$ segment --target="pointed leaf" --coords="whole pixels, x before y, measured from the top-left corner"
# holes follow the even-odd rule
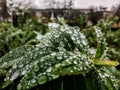
[[[92,67],[91,64],[91,63],[88,58],[85,54],[77,53],[73,53],[73,55],[72,55],[61,63],[55,65],[55,69],[54,67],[53,72],[55,75],[74,75],[81,74],[85,74],[90,71]]]
[[[96,60],[95,59],[94,64],[104,66],[110,66],[111,67],[119,65],[119,62],[115,61],[105,60]]]
[[[106,41],[102,33],[100,28],[98,27],[94,27],[95,31],[97,35],[96,34],[97,38],[97,50],[94,58],[95,60],[99,60],[105,53],[106,47]]]
[[[105,67],[100,67],[102,68],[98,68],[94,69],[97,71],[99,77],[103,83],[107,88],[109,90],[118,90],[119,87],[118,84],[116,77],[114,75],[111,70],[113,69],[110,70],[109,68]]]

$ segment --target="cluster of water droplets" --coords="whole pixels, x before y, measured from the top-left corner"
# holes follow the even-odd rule
[[[18,60],[17,58],[19,58],[24,55],[28,52],[32,50],[32,49],[35,47],[30,45],[28,46],[23,46],[16,49],[14,49],[1,58],[0,59],[0,68],[8,68],[14,64],[14,63],[19,61]]]
[[[39,84],[43,84],[46,82],[59,77],[61,75],[73,75],[82,74],[84,75],[90,71],[93,67],[93,66],[90,60],[89,59],[95,54],[95,50],[89,49],[89,45],[87,40],[84,34],[77,28],[71,27],[65,24],[63,25],[58,24],[54,23],[50,23],[49,26],[50,32],[46,34],[46,35],[42,37],[39,44],[35,46],[26,46],[12,51],[0,60],[0,65],[2,64],[4,66],[0,66],[1,67],[0,68],[3,67],[7,66],[8,63],[12,67],[9,71],[6,77],[5,81],[12,81],[19,77],[20,76],[24,76],[21,80],[18,86],[18,89],[29,89]],[[103,36],[100,30],[96,27],[95,26],[95,31],[97,35],[98,43],[102,45],[105,44],[105,41],[102,36]],[[101,70],[97,70],[98,72],[98,74],[103,81],[106,79],[104,78],[111,78],[111,79],[113,83],[115,79],[110,72],[109,74],[106,73],[101,73]],[[76,47],[71,50],[66,49],[66,47]],[[105,72],[106,69],[101,69]],[[10,61],[7,60],[9,59]],[[13,58],[13,62],[12,60]]]
[[[45,47],[47,46],[42,46],[42,44],[40,48],[40,46],[34,46],[34,48],[33,49],[29,49],[31,50],[27,52],[26,53],[25,55],[20,57],[21,58],[17,58],[17,61],[19,61],[15,64],[13,66],[9,71],[7,75],[5,80],[8,81],[6,80],[11,80],[11,81],[17,78],[18,76],[25,75],[28,70],[32,68],[37,60],[43,56],[47,54],[53,52],[51,51],[47,51],[52,49],[49,48],[51,47],[47,48]]]
[[[55,66],[54,70],[53,70],[56,75],[69,75],[84,74],[86,73],[92,68],[91,63],[88,59],[88,57],[84,54],[82,54],[78,52],[74,53],[72,53],[72,55],[61,63],[60,65],[60,63],[55,65]]]
[[[97,42],[100,43],[102,43],[106,45],[106,41],[102,32],[101,33],[101,28],[97,27],[94,27],[97,38]]]
[[[104,84],[109,88],[110,87],[111,88],[118,88],[118,85],[116,77],[114,76],[111,70],[112,68],[111,69],[106,67],[103,67],[95,70],[98,72],[99,77]],[[111,87],[111,85],[112,85],[112,86]],[[118,89],[116,89],[116,90],[117,90]]]
[[[55,23],[52,24],[52,22],[49,26],[51,30],[52,29],[48,34],[47,33],[45,37],[47,37],[42,39],[46,39],[41,41],[46,42],[45,44],[48,45],[50,45],[50,41],[54,46],[65,47],[70,47],[68,48],[74,47],[71,45],[74,45],[76,50],[77,47],[79,51],[87,53],[85,52],[89,53],[87,52],[89,47],[88,42],[85,36],[85,35],[80,32],[79,28],[73,27],[71,27],[65,24],[66,25],[61,25],[57,24],[55,28]],[[49,43],[47,43],[47,38],[48,40]],[[65,46],[66,45],[68,46]]]
[[[101,28],[97,27],[94,27],[97,38],[97,50],[95,55],[95,59],[99,59],[104,57],[102,56],[105,56],[106,52],[106,41],[103,34],[102,35]]]
[[[48,24],[49,30],[53,30],[57,29],[60,25],[57,23],[50,23]]]
[[[52,70],[54,65],[61,62],[70,55],[68,52],[58,51],[60,52],[53,52],[50,54],[43,57],[32,67],[30,71],[27,72],[27,73],[23,78],[18,86],[22,88],[21,86],[25,87],[24,86],[26,85],[30,87],[28,88],[30,88],[37,85],[38,84],[42,84],[50,80],[54,79],[58,77],[58,75],[56,75],[52,74]],[[35,80],[34,81],[34,82],[31,81]],[[25,84],[22,83],[27,83]],[[27,84],[30,83],[29,85]]]

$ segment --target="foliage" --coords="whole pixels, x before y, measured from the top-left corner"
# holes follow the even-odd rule
[[[119,43],[120,41],[120,37],[119,39],[120,35],[120,29],[119,29],[115,31],[114,30],[112,31],[113,30],[108,31],[107,37],[109,46],[110,47],[108,51],[108,57],[113,60],[113,59],[119,61],[120,63],[120,53],[119,55],[120,51],[120,47],[119,49],[120,45]]]
[[[76,12],[76,14],[74,14],[74,10],[70,9],[68,17],[66,14],[66,19],[67,17],[66,22],[71,26],[76,26],[80,27],[81,30],[85,28],[87,23],[88,16],[89,15],[82,12],[81,11],[79,17]]]
[[[107,57],[112,60],[115,60],[120,61],[120,53],[119,55],[120,51],[120,48],[119,50],[120,44],[119,45],[120,39],[119,40],[120,35],[120,30],[119,29],[117,30],[113,30],[112,25],[114,23],[118,20],[118,17],[114,17],[106,21],[102,20],[99,21],[97,25],[98,26],[102,28],[102,32],[104,33],[104,37],[105,36],[108,43],[108,52],[107,50],[108,54],[107,52]],[[96,43],[95,34],[92,32],[94,31],[92,26],[90,27],[88,27],[83,30],[84,33],[88,36],[87,39],[91,42],[90,45],[91,46],[96,47]]]
[[[119,47],[120,43],[119,45],[120,39],[119,40],[120,34],[120,30],[116,28],[116,30],[112,28],[112,26],[118,19],[118,17],[114,17],[106,21],[102,20],[99,21],[97,25],[102,28],[102,32],[104,33],[104,37],[105,36],[108,43],[107,46],[108,46],[107,50],[107,54],[106,55],[108,59],[120,62],[120,53],[119,55],[120,51],[120,47],[119,49],[120,45]],[[91,46],[96,47],[96,43],[97,41],[95,39],[95,34],[93,33],[94,29],[93,31],[92,27],[89,27],[85,29],[82,31],[86,34],[84,35],[90,36],[86,38],[91,42],[90,45]],[[120,81],[120,74],[119,72],[116,72],[115,74],[118,78],[118,82],[119,80]],[[118,69],[118,71],[120,70],[120,66],[119,64],[116,68]],[[119,84],[120,86],[120,82],[119,82]]]
[[[24,23],[20,22],[19,23],[19,26],[15,28],[11,23],[0,23],[0,57],[2,56],[11,50],[17,47],[27,44],[34,44],[38,43],[38,40],[36,38],[36,33],[38,32],[42,34],[43,35],[47,32],[48,28],[47,26],[37,21],[37,20],[33,18],[31,19],[26,20],[26,23],[22,24]],[[22,19],[18,20],[20,21]]]
[[[4,88],[18,80],[17,87],[18,90],[24,90],[32,88],[39,85],[45,85],[51,81],[51,83],[49,87],[49,89],[43,89],[44,90],[48,90],[52,88],[55,88],[51,90],[70,90],[70,89],[65,89],[68,87],[69,81],[67,81],[67,78],[70,77],[70,83],[72,86],[71,90],[78,90],[81,88],[81,90],[118,90],[118,86],[116,78],[113,73],[114,66],[118,65],[118,62],[108,60],[104,60],[105,58],[106,47],[106,43],[100,27],[96,26],[92,28],[96,31],[95,32],[97,37],[97,49],[94,49],[90,47],[85,35],[77,28],[72,27],[67,25],[63,22],[60,23],[62,24],[53,23],[49,24],[49,26],[50,32],[40,37],[40,43],[36,45],[27,45],[14,49],[1,58],[0,59],[0,69],[5,71],[7,73],[2,86],[2,88]],[[66,80],[68,84],[64,83]],[[38,88],[42,89],[42,86]],[[55,84],[57,84],[57,88],[56,86]],[[79,87],[82,85],[83,87]]]

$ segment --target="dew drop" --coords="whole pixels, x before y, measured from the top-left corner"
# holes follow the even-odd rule
[[[77,43],[80,44],[80,40],[77,40]]]
[[[12,68],[14,69],[18,67],[17,66],[15,63]]]
[[[86,38],[85,35],[84,36],[81,32],[80,37],[84,39]]]
[[[22,64],[17,67],[21,68],[23,67],[23,64]]]
[[[78,68],[74,67],[73,66],[74,70],[78,70],[76,69]]]
[[[38,82],[39,84],[43,84],[47,81],[47,77],[45,76],[40,76],[39,80],[38,78]]]
[[[52,71],[52,67],[51,67],[47,69],[46,72],[51,72]]]
[[[69,30],[65,32],[68,32],[66,33],[72,34],[72,30]]]
[[[23,70],[21,73],[23,76],[26,72],[26,70]]]
[[[36,81],[37,80],[33,79],[32,78],[31,83],[35,83]]]
[[[58,56],[57,59],[62,59],[62,56]]]
[[[83,45],[87,45],[87,42],[84,40],[82,40]]]
[[[56,54],[56,52],[51,53],[52,56],[55,56]]]
[[[35,71],[39,71],[39,69],[38,65],[35,65],[34,70]]]
[[[59,37],[59,34],[54,34],[54,38],[55,36],[56,38]]]
[[[76,40],[75,36],[72,36],[71,38],[73,41]]]
[[[71,70],[70,69],[70,73],[73,73],[75,71]]]
[[[60,30],[64,32],[66,30],[64,28],[60,28],[62,29]]]
[[[44,43],[45,46],[49,46],[49,44],[48,43]]]
[[[60,63],[58,64],[55,65],[56,68],[60,67],[61,64]]]
[[[77,61],[75,60],[72,62],[75,64],[77,64]]]
[[[20,73],[21,72],[17,71],[11,76],[10,80],[12,81],[18,77]]]
[[[105,73],[104,75],[107,77],[109,77],[109,75]]]

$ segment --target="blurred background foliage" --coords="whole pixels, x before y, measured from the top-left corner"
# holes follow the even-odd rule
[[[48,27],[42,23],[38,22],[36,18],[32,17],[30,13],[28,12],[24,12],[26,15],[26,17],[22,18],[24,17],[20,16],[18,18],[18,23],[16,23],[17,25],[12,24],[14,23],[5,22],[1,22],[0,25],[0,57],[2,56],[14,48],[24,45],[29,44],[33,44],[33,45],[39,42],[37,41],[36,36],[38,35],[37,32],[42,35],[43,35],[48,31]],[[22,13],[23,13],[23,11],[19,11]]]

